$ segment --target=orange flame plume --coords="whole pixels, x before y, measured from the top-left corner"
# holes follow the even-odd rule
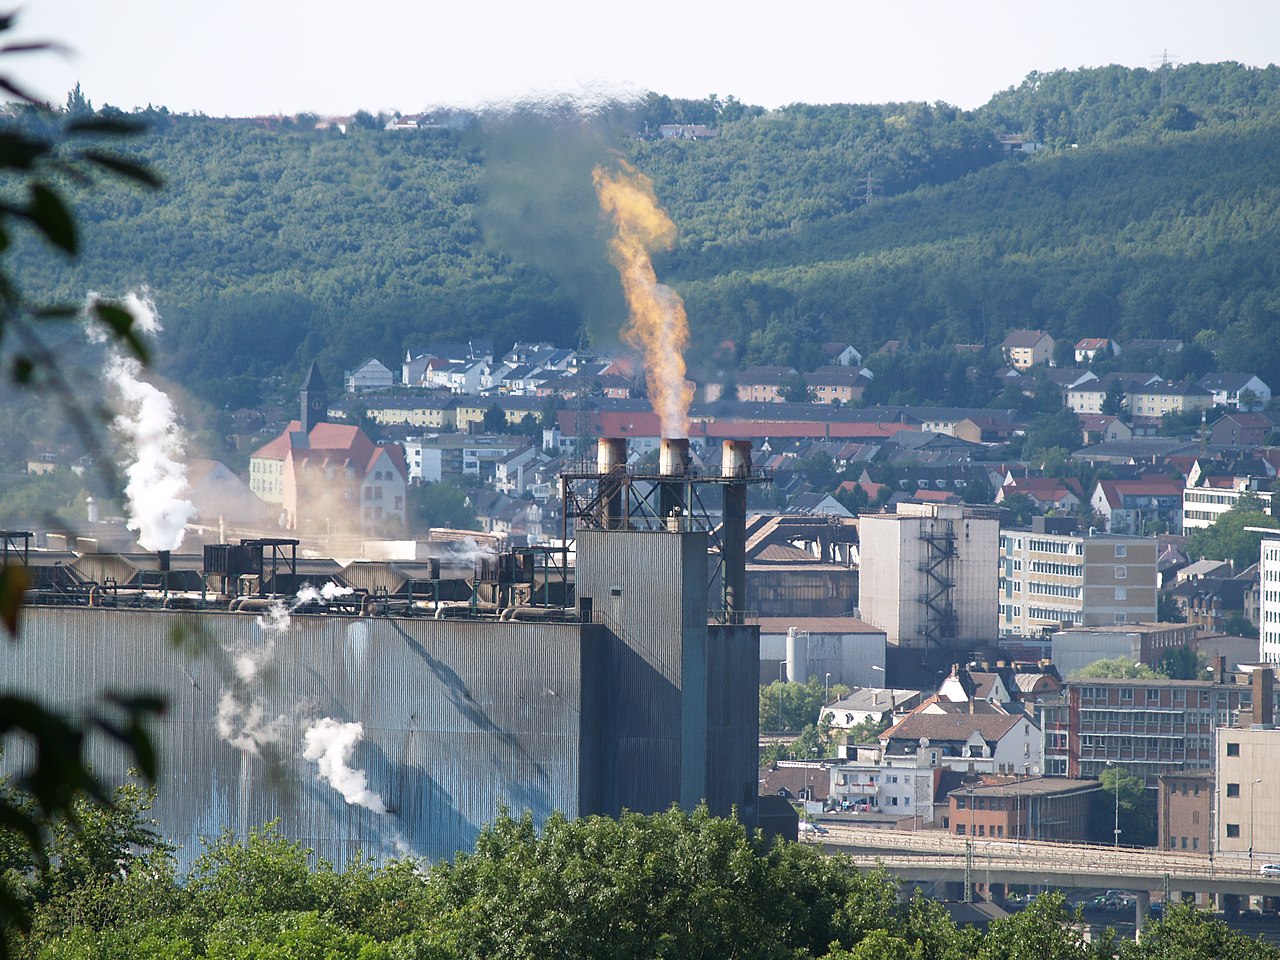
[[[626,342],[644,352],[647,382],[652,405],[661,420],[663,438],[683,438],[688,436],[688,412],[693,396],[693,385],[685,379],[684,347],[690,336],[683,302],[675,291],[657,281],[650,257],[651,251],[670,249],[675,240],[676,227],[659,205],[650,179],[621,160],[616,171],[597,166],[592,174],[602,213],[611,219],[615,232],[609,243],[611,261],[619,271],[630,314],[621,335]]]

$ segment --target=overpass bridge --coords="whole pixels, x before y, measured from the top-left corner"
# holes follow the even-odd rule
[[[824,822],[827,833],[817,838],[827,851],[848,855],[861,867],[881,866],[900,880],[963,885],[966,900],[972,899],[973,883],[1042,885],[1066,890],[1076,888],[1114,888],[1136,892],[1136,925],[1140,930],[1150,907],[1150,891],[1164,891],[1166,896],[1188,891],[1232,898],[1254,895],[1280,896],[1280,878],[1258,875],[1259,860],[1252,864],[1241,856],[1218,857],[1138,848],[1022,840],[959,837],[938,831],[893,831]]]

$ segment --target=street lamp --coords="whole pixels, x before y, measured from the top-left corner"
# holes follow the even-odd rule
[[[896,709],[895,699],[893,689],[888,686],[887,679],[887,674],[884,667],[872,663],[871,670],[880,672],[885,675],[885,680],[886,688],[890,695],[890,722],[893,723],[895,719]]]
[[[1250,787],[1250,812],[1249,835],[1249,846],[1248,850],[1249,858],[1250,870],[1252,873],[1254,858],[1254,816],[1255,806],[1254,799],[1256,786],[1262,782],[1261,777],[1253,781]]]
[[[827,701],[830,699],[829,694],[831,672],[825,673],[824,688],[824,697]]]
[[[1119,781],[1118,776],[1119,770],[1115,769],[1113,773],[1113,785],[1115,797],[1114,845],[1118,849],[1119,844],[1119,838],[1121,831],[1119,827]],[[1106,760],[1106,767],[1114,767],[1114,761]]]

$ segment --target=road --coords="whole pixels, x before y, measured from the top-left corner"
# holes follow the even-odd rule
[[[967,866],[973,880],[1005,884],[1051,885],[1062,889],[1110,887],[1151,891],[1162,890],[1167,880],[1171,891],[1192,891],[1219,894],[1280,896],[1280,877],[1262,877],[1246,858],[1217,858],[1151,849],[1019,840],[967,839],[936,831],[906,832],[878,830],[827,822],[828,833],[818,838],[827,850],[848,854],[865,866],[880,864],[903,879],[962,881]]]

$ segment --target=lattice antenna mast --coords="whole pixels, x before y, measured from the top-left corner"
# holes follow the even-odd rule
[[[1158,63],[1157,69],[1160,82],[1160,104],[1164,105],[1167,89],[1167,79],[1174,65],[1180,62],[1180,58],[1175,54],[1171,56],[1166,47],[1161,54],[1152,57],[1152,64]]]
[[[863,179],[865,189],[864,196],[864,203],[870,205],[876,198],[875,193],[876,189],[880,186],[879,179],[874,176],[872,172],[868,170]]]

